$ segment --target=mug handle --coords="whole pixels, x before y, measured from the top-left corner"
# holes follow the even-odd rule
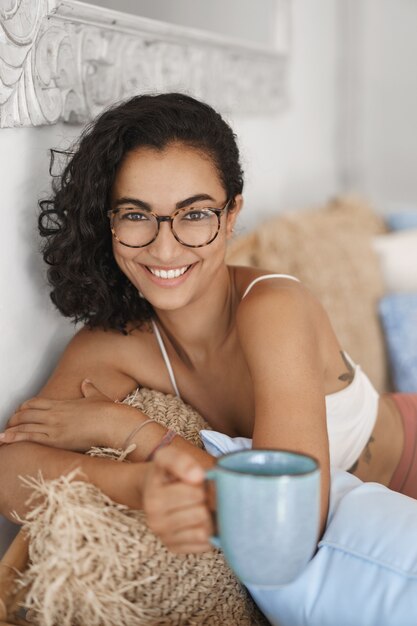
[[[220,539],[218,535],[214,535],[210,536],[209,540],[212,546],[218,549],[222,549]],[[217,476],[217,472],[215,468],[213,468],[206,471],[205,478],[206,481],[212,480],[215,481]]]

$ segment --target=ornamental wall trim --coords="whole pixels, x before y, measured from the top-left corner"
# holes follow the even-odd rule
[[[208,102],[225,113],[259,115],[279,112],[287,103],[287,79],[288,49],[274,50],[194,29],[169,24],[71,0],[0,0],[0,127],[35,126],[63,121],[83,125],[110,104],[138,93],[169,91],[187,92]],[[289,0],[280,0],[288,9],[279,14],[289,19]]]

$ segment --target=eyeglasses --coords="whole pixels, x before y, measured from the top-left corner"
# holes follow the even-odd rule
[[[133,248],[140,248],[149,245],[157,238],[161,222],[169,222],[172,234],[179,243],[188,247],[197,248],[210,244],[217,236],[220,228],[220,217],[230,204],[230,198],[222,208],[201,208],[191,207],[179,209],[170,216],[161,216],[153,212],[138,208],[116,208],[108,211],[107,215],[110,219],[111,230],[114,237],[120,244]]]

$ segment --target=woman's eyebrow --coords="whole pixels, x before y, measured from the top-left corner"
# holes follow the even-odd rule
[[[119,205],[128,204],[132,204],[142,209],[147,211],[151,211],[152,209],[150,204],[146,202],[136,198],[127,197],[123,196],[125,197],[117,198],[114,203],[114,208],[118,207]]]
[[[196,194],[196,195],[176,203],[176,207],[177,209],[186,207],[193,203],[205,200],[209,200],[215,202],[214,198],[207,194]]]
[[[127,197],[124,196],[115,200],[114,204],[114,208],[124,204],[132,204],[146,211],[152,211],[152,207],[149,203],[144,201],[137,198]],[[201,193],[203,194],[196,194],[190,197],[180,201],[176,203],[175,207],[176,209],[183,208],[197,202],[208,200],[214,202],[216,202],[214,198],[207,194]]]

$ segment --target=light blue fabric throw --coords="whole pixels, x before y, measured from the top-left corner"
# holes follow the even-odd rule
[[[331,479],[330,507],[327,526],[317,552],[300,577],[291,584],[270,589],[249,587],[250,593],[273,626],[417,626],[417,501],[375,483],[364,483],[350,474],[341,470],[333,469]],[[216,456],[242,448],[242,442],[213,431],[200,431],[208,451]],[[244,439],[245,448],[250,440]]]
[[[399,293],[384,296],[379,303],[379,311],[386,338],[390,362],[396,391],[408,393],[417,392],[417,293]]]

